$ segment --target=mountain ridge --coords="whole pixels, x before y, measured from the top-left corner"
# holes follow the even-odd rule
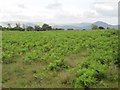
[[[79,30],[85,29],[89,29],[87,30],[91,29],[92,24],[99,26],[101,26],[105,28],[110,27],[108,28],[113,28],[118,29],[118,25],[112,25],[102,21],[97,21],[93,23],[82,23],[70,25],[71,24],[65,25],[56,25],[53,27],[58,28],[71,29],[81,29]]]
[[[75,29],[79,30],[77,29],[81,30],[84,29],[89,30],[93,28],[91,28],[92,24],[99,26],[101,26],[105,28],[110,27],[108,28],[113,28],[118,29],[118,25],[112,25],[102,21],[97,21],[92,23],[86,22],[79,23],[69,24],[62,24],[50,25],[54,28],[58,28],[69,29]],[[38,25],[43,26],[41,25],[45,23],[37,22],[0,22],[0,25],[6,26],[5,25],[7,26],[7,23],[10,23],[13,27],[15,24],[16,23],[20,23],[22,25],[23,24],[27,26],[33,26]]]

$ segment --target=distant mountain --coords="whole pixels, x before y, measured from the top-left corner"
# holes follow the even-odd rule
[[[87,27],[91,25],[91,23],[81,23],[79,24],[74,24],[62,25],[56,25],[52,27],[57,28],[72,29],[83,29],[85,26],[88,30],[89,28]]]
[[[33,27],[37,24],[33,23],[22,23],[25,24],[27,26],[32,26]]]
[[[118,25],[111,25],[101,21],[96,21],[98,22],[90,23],[85,23],[75,24],[61,25],[56,25],[52,27],[57,28],[71,29],[81,29],[79,30],[85,29],[90,30],[92,25],[93,24],[99,26],[101,26],[107,28],[107,27],[112,28],[118,29]]]
[[[83,30],[81,29],[91,30],[92,23],[93,24],[99,26],[101,26],[107,28],[107,27],[112,28],[118,29],[118,25],[111,25],[107,23],[100,21],[96,21],[98,22],[90,23],[82,23],[68,24],[56,25],[52,25],[53,28],[59,28],[68,29],[72,29]],[[41,27],[43,23],[39,22],[17,22],[18,23],[22,24],[20,25],[25,24],[27,26],[33,26],[34,27],[36,25],[40,25]],[[9,21],[9,22],[0,22],[0,25],[4,26],[8,26],[6,25],[9,23],[13,26],[17,23],[15,22]]]
[[[106,28],[108,27],[117,29],[118,27],[118,25],[111,25],[101,21],[96,21],[98,22],[92,23],[98,26],[102,26]]]
[[[98,22],[92,23],[98,26],[104,26],[102,27],[112,26],[106,23],[101,21],[96,21]]]

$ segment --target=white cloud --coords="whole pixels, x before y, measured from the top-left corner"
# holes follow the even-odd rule
[[[118,0],[81,0],[0,0],[0,22],[11,21],[19,21],[34,22],[56,23],[54,24],[62,23],[74,23],[87,22],[91,22],[101,20],[112,23],[113,24],[117,24],[117,4]]]
[[[112,0],[107,1],[109,0],[103,0],[105,1],[100,0],[102,1],[98,0],[97,1],[91,4],[90,8],[86,11],[84,12],[84,16],[90,19],[91,17],[91,20],[94,20],[92,21],[97,20],[104,21],[111,24],[117,24],[118,22],[118,0],[113,1],[115,0],[112,1]]]
[[[98,2],[100,3],[94,3],[93,7],[93,11],[94,10],[98,13],[104,16],[113,17],[117,17],[118,12],[118,8],[116,4],[112,2],[100,2],[102,3]]]
[[[18,4],[18,7],[24,9],[26,8],[24,4]]]
[[[60,3],[56,0],[57,1],[55,1],[52,3],[47,5],[46,8],[49,9],[61,9],[62,8],[62,4]]]

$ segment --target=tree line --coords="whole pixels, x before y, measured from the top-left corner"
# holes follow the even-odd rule
[[[98,26],[94,24],[92,24],[91,28],[93,29],[91,30],[102,29],[110,29],[110,27],[104,28],[106,27],[100,26]]]
[[[24,24],[22,25],[18,23],[17,22],[13,28],[9,22],[7,25],[7,27],[4,27],[0,25],[0,30],[5,30],[18,31],[45,31],[58,30],[65,30],[62,28],[51,28],[53,27],[48,24],[44,24],[40,27],[39,25],[31,26],[27,26]],[[103,29],[111,29],[109,27],[105,28],[102,26],[98,26],[93,24],[91,27],[92,30]],[[70,29],[66,29],[69,30],[75,30],[72,28],[68,28]],[[85,30],[87,29],[82,29]]]
[[[17,22],[13,28],[9,22],[7,25],[7,27],[4,27],[0,25],[0,30],[5,30],[18,31],[43,31],[56,30],[65,30],[62,28],[51,28],[53,27],[48,24],[44,24],[40,27],[39,25],[31,26],[27,26],[24,24],[22,25],[18,23]]]

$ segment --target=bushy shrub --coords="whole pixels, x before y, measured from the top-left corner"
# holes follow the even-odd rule
[[[93,61],[93,63],[90,59],[90,61],[87,62],[87,61],[82,64],[82,65],[77,72],[76,76],[77,76],[76,80],[75,81],[75,86],[76,88],[83,87],[88,87],[92,86],[103,79],[106,78],[106,73],[107,65],[103,65],[99,62]]]
[[[33,52],[26,54],[27,55],[23,58],[25,63],[30,63],[36,61],[38,61],[39,57],[37,53],[38,52],[33,51]]]
[[[69,67],[65,65],[63,60],[55,60],[54,62],[49,64],[48,69],[51,70],[57,70],[55,71],[60,70],[64,68],[68,68]]]
[[[95,72],[93,69],[83,69],[78,71],[79,76],[75,81],[75,88],[85,87],[89,87],[95,84],[96,83],[96,79],[97,78],[93,77]]]
[[[5,52],[3,53],[2,54],[2,59],[4,64],[9,64],[15,62],[16,62],[14,58],[13,60],[14,54],[13,52]]]

